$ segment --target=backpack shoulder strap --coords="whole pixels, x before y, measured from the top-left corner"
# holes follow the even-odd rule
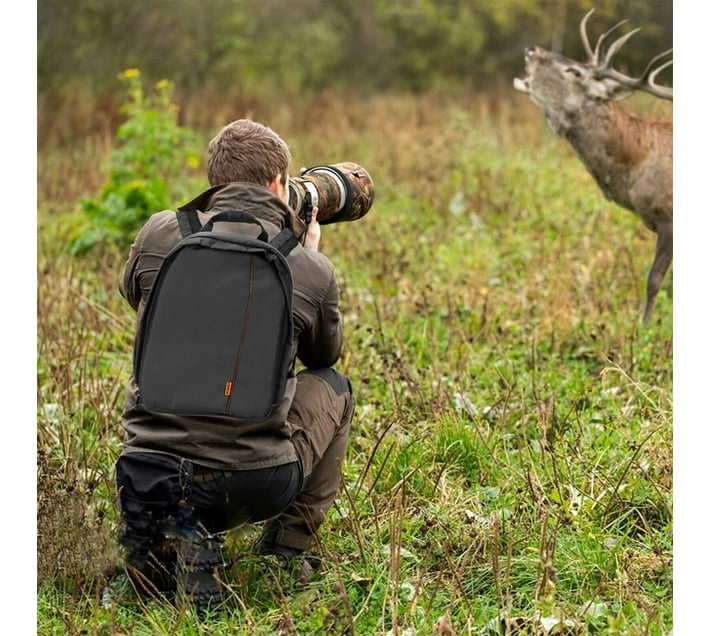
[[[258,238],[263,241],[267,240],[266,232],[260,222],[252,215],[248,213],[240,211],[232,211],[219,213],[213,217],[203,226],[199,221],[196,209],[189,210],[179,210],[176,214],[178,222],[183,239],[199,231],[211,230],[214,223],[218,221],[251,222],[261,227],[261,232]],[[298,243],[298,240],[290,229],[284,228],[281,232],[274,237],[270,244],[281,252],[286,257]]]
[[[218,222],[250,223],[256,225],[260,230],[257,240],[268,242],[268,235],[261,222],[253,214],[239,210],[229,210],[220,212],[209,218],[207,222],[200,228],[200,232],[212,231],[214,224]]]
[[[179,210],[176,214],[182,236],[185,238],[199,231],[201,227],[198,217],[197,211],[193,209],[189,210]]]
[[[270,241],[270,244],[281,252],[284,257],[288,255],[298,243],[298,241],[293,233],[289,228],[285,228]]]

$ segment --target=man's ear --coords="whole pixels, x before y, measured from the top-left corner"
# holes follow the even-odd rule
[[[282,199],[286,198],[288,191],[288,186],[282,182],[282,175],[278,174],[272,178],[267,187],[271,191]]]

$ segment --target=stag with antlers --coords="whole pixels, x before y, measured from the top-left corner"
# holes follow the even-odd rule
[[[653,58],[639,78],[628,77],[611,67],[613,59],[621,48],[638,29],[634,29],[605,46],[610,34],[626,21],[621,22],[600,36],[593,51],[587,38],[586,23],[593,9],[585,15],[580,24],[580,34],[588,59],[587,63],[580,63],[537,46],[531,46],[525,49],[526,78],[514,80],[514,88],[528,94],[532,102],[543,111],[546,120],[552,130],[570,143],[606,198],[635,213],[647,227],[657,235],[654,261],[647,279],[646,298],[643,320],[647,323],[652,313],[658,293],[672,260],[673,244],[673,194],[672,155],[673,137],[672,122],[647,121],[627,114],[615,103],[640,90],[661,98],[672,101],[672,88],[656,84],[656,76],[672,63],[672,59],[660,65],[659,61],[671,53],[671,49]]]

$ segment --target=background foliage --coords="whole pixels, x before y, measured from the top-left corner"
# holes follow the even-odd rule
[[[597,7],[593,25],[605,25],[621,15],[644,27],[624,57],[630,67],[642,69],[657,43],[672,41],[672,2],[656,0],[605,0],[591,4],[584,0],[358,0],[205,0],[153,0],[129,3],[118,0],[40,0],[38,34],[39,57],[38,76],[40,91],[76,82],[103,92],[115,88],[115,76],[125,68],[140,67],[150,79],[170,78],[187,93],[220,88],[251,90],[265,82],[296,90],[357,88],[358,93],[388,89],[420,90],[448,84],[505,82],[518,65],[522,46],[536,42],[575,57],[582,51],[577,34],[578,21],[591,5]]]
[[[673,24],[671,0],[601,0],[592,4],[585,0],[346,0],[151,0],[127,3],[122,0],[38,0],[38,87],[40,99],[40,145],[50,139],[55,122],[42,116],[66,106],[78,112],[87,95],[110,101],[120,85],[116,77],[127,68],[139,68],[150,83],[166,78],[174,82],[178,99],[220,92],[227,101],[270,90],[275,99],[298,100],[315,91],[346,90],[358,96],[390,91],[458,90],[466,87],[480,92],[501,85],[507,89],[520,64],[524,46],[536,43],[578,58],[583,54],[577,24],[591,5],[597,8],[588,30],[593,38],[622,18],[630,18],[634,26],[643,26],[620,57],[621,70],[640,73],[649,59],[672,42]],[[672,68],[665,72],[663,80],[672,83]],[[93,118],[82,125],[98,125]]]

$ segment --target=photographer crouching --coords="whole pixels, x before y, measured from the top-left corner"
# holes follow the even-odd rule
[[[134,239],[120,281],[120,292],[136,312],[138,324],[133,372],[126,390],[126,407],[122,417],[125,439],[116,472],[127,572],[138,591],[151,594],[173,591],[193,604],[201,617],[222,609],[221,578],[226,564],[222,533],[247,522],[266,521],[255,550],[262,555],[273,555],[305,580],[319,563],[304,556],[337,495],[354,409],[350,380],[333,368],[341,354],[343,339],[338,287],[332,262],[318,251],[322,224],[358,219],[369,210],[375,193],[368,173],[353,163],[319,166],[289,179],[290,150],[274,130],[245,118],[228,124],[209,142],[207,172],[211,188],[174,212],[167,210],[153,214]],[[197,281],[194,266],[184,268],[172,289],[164,271],[187,240],[202,268],[207,251],[218,253],[217,259],[248,254],[249,273],[236,273],[234,282],[222,282],[219,269]],[[268,327],[275,311],[253,297],[258,289],[262,254],[265,271],[283,256],[261,248],[262,242],[277,242],[287,265],[280,268],[286,291],[273,294],[279,302],[284,299],[290,315]],[[216,370],[231,338],[234,342],[228,371]],[[244,303],[243,316],[236,318],[222,301]],[[217,385],[216,409],[208,400],[212,385]],[[231,246],[228,234],[248,237]],[[275,380],[254,381],[258,371]],[[286,363],[268,368],[279,355]],[[274,345],[282,331],[286,338],[281,345]],[[268,408],[251,409],[261,399]],[[220,241],[229,247],[210,251]],[[295,373],[296,358],[305,369]]]

